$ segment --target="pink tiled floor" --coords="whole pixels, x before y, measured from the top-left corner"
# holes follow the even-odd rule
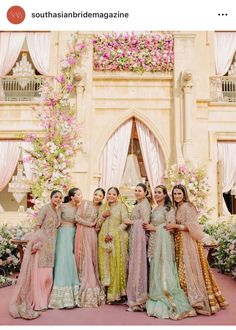
[[[108,305],[102,306],[96,309],[81,309],[77,308],[72,310],[49,310],[43,313],[38,319],[30,321],[19,319],[13,319],[8,312],[8,307],[14,287],[0,288],[0,325],[236,325],[236,281],[227,276],[218,273],[214,271],[216,277],[223,294],[231,305],[225,310],[221,311],[215,315],[209,316],[198,316],[178,321],[166,320],[162,320],[147,316],[146,313],[136,313],[126,312],[126,306],[122,305]]]

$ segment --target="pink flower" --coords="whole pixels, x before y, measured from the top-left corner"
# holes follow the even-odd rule
[[[65,82],[65,78],[64,75],[60,74],[62,75],[58,75],[60,76],[56,77],[56,80],[60,83],[64,83]]]
[[[74,89],[74,85],[72,83],[68,83],[66,86],[67,93],[68,91],[69,93]]]
[[[78,43],[76,46],[77,51],[78,50],[81,50],[85,48],[85,45],[81,43]]]
[[[75,62],[77,62],[75,58],[71,56],[68,56],[67,59],[67,61],[69,65],[73,65],[77,63]]]

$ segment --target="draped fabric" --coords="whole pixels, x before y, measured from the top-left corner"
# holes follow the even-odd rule
[[[164,229],[165,223],[158,226],[158,230],[155,232],[156,240],[156,244],[154,257],[150,260],[149,291],[149,298],[146,304],[147,308],[147,314],[150,316],[154,316],[160,318],[181,319],[185,317],[197,315],[190,305],[186,296],[181,288],[178,280],[178,276],[174,253],[173,252],[173,246],[172,237],[170,233]]]
[[[140,121],[136,121],[136,125],[142,154],[147,175],[150,186],[153,194],[155,187],[159,184],[163,183],[163,175],[165,167],[164,158],[161,148],[157,141],[155,137],[148,128],[148,127],[141,123]]]
[[[236,143],[232,142],[219,142],[218,145],[218,158],[222,165],[222,192],[223,214],[225,215],[229,215],[230,213],[227,208],[226,204],[223,197],[223,193],[230,191],[236,181]]]
[[[216,32],[215,35],[215,56],[216,70],[216,74],[221,76],[225,75],[229,68],[232,62],[236,49],[236,32]]]
[[[25,33],[7,32],[0,32],[0,76],[4,76],[5,75],[11,70],[15,63],[20,53],[25,37]]]
[[[6,75],[11,70],[15,63],[18,57],[24,41],[25,37],[25,33],[5,32],[0,32],[0,77]],[[4,100],[5,98],[3,86],[0,80],[0,100]]]
[[[100,159],[100,163],[101,177],[100,186],[106,190],[113,186],[120,186],[121,181],[124,170],[126,159],[127,157],[131,134],[132,120],[129,120],[119,127],[109,140],[106,145]]]
[[[49,68],[50,46],[50,32],[31,32],[27,33],[27,42],[31,58],[38,72],[43,75],[49,75]]]
[[[18,162],[20,154],[20,142],[12,141],[1,141],[0,144],[0,191],[2,191],[9,182],[14,172]]]

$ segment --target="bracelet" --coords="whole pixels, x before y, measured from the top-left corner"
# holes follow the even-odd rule
[[[185,227],[184,225],[179,225],[179,229],[180,231],[184,231]]]

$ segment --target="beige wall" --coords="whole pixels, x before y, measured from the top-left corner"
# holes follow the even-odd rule
[[[92,70],[92,59],[91,33],[81,33],[81,40],[87,37],[88,49],[78,70],[83,78],[77,87],[77,92],[74,96],[72,101],[77,107],[78,119],[82,127],[83,150],[78,153],[73,171],[73,184],[81,188],[86,198],[91,197],[92,191],[98,184],[100,175],[99,164],[99,158],[106,143],[118,127],[126,120],[134,116],[146,124],[156,137],[162,148],[165,157],[166,163],[183,162],[185,154],[184,147],[186,125],[183,92],[180,82],[182,71],[190,71],[192,75],[192,86],[190,86],[190,93],[191,113],[189,125],[191,125],[190,144],[192,151],[192,163],[196,166],[205,165],[208,170],[209,178],[212,188],[209,198],[210,206],[217,206],[216,164],[217,160],[216,143],[219,137],[227,139],[236,139],[236,104],[232,103],[219,104],[210,102],[209,97],[209,77],[215,74],[213,32],[190,31],[175,33],[175,68],[173,74],[146,73],[142,74],[132,73],[97,73]],[[23,131],[36,131],[40,129],[31,104],[8,103],[0,102],[0,138],[14,137],[16,132]],[[58,64],[67,51],[67,43],[71,36],[70,32],[52,32],[51,61],[51,74],[57,74],[59,70]]]

